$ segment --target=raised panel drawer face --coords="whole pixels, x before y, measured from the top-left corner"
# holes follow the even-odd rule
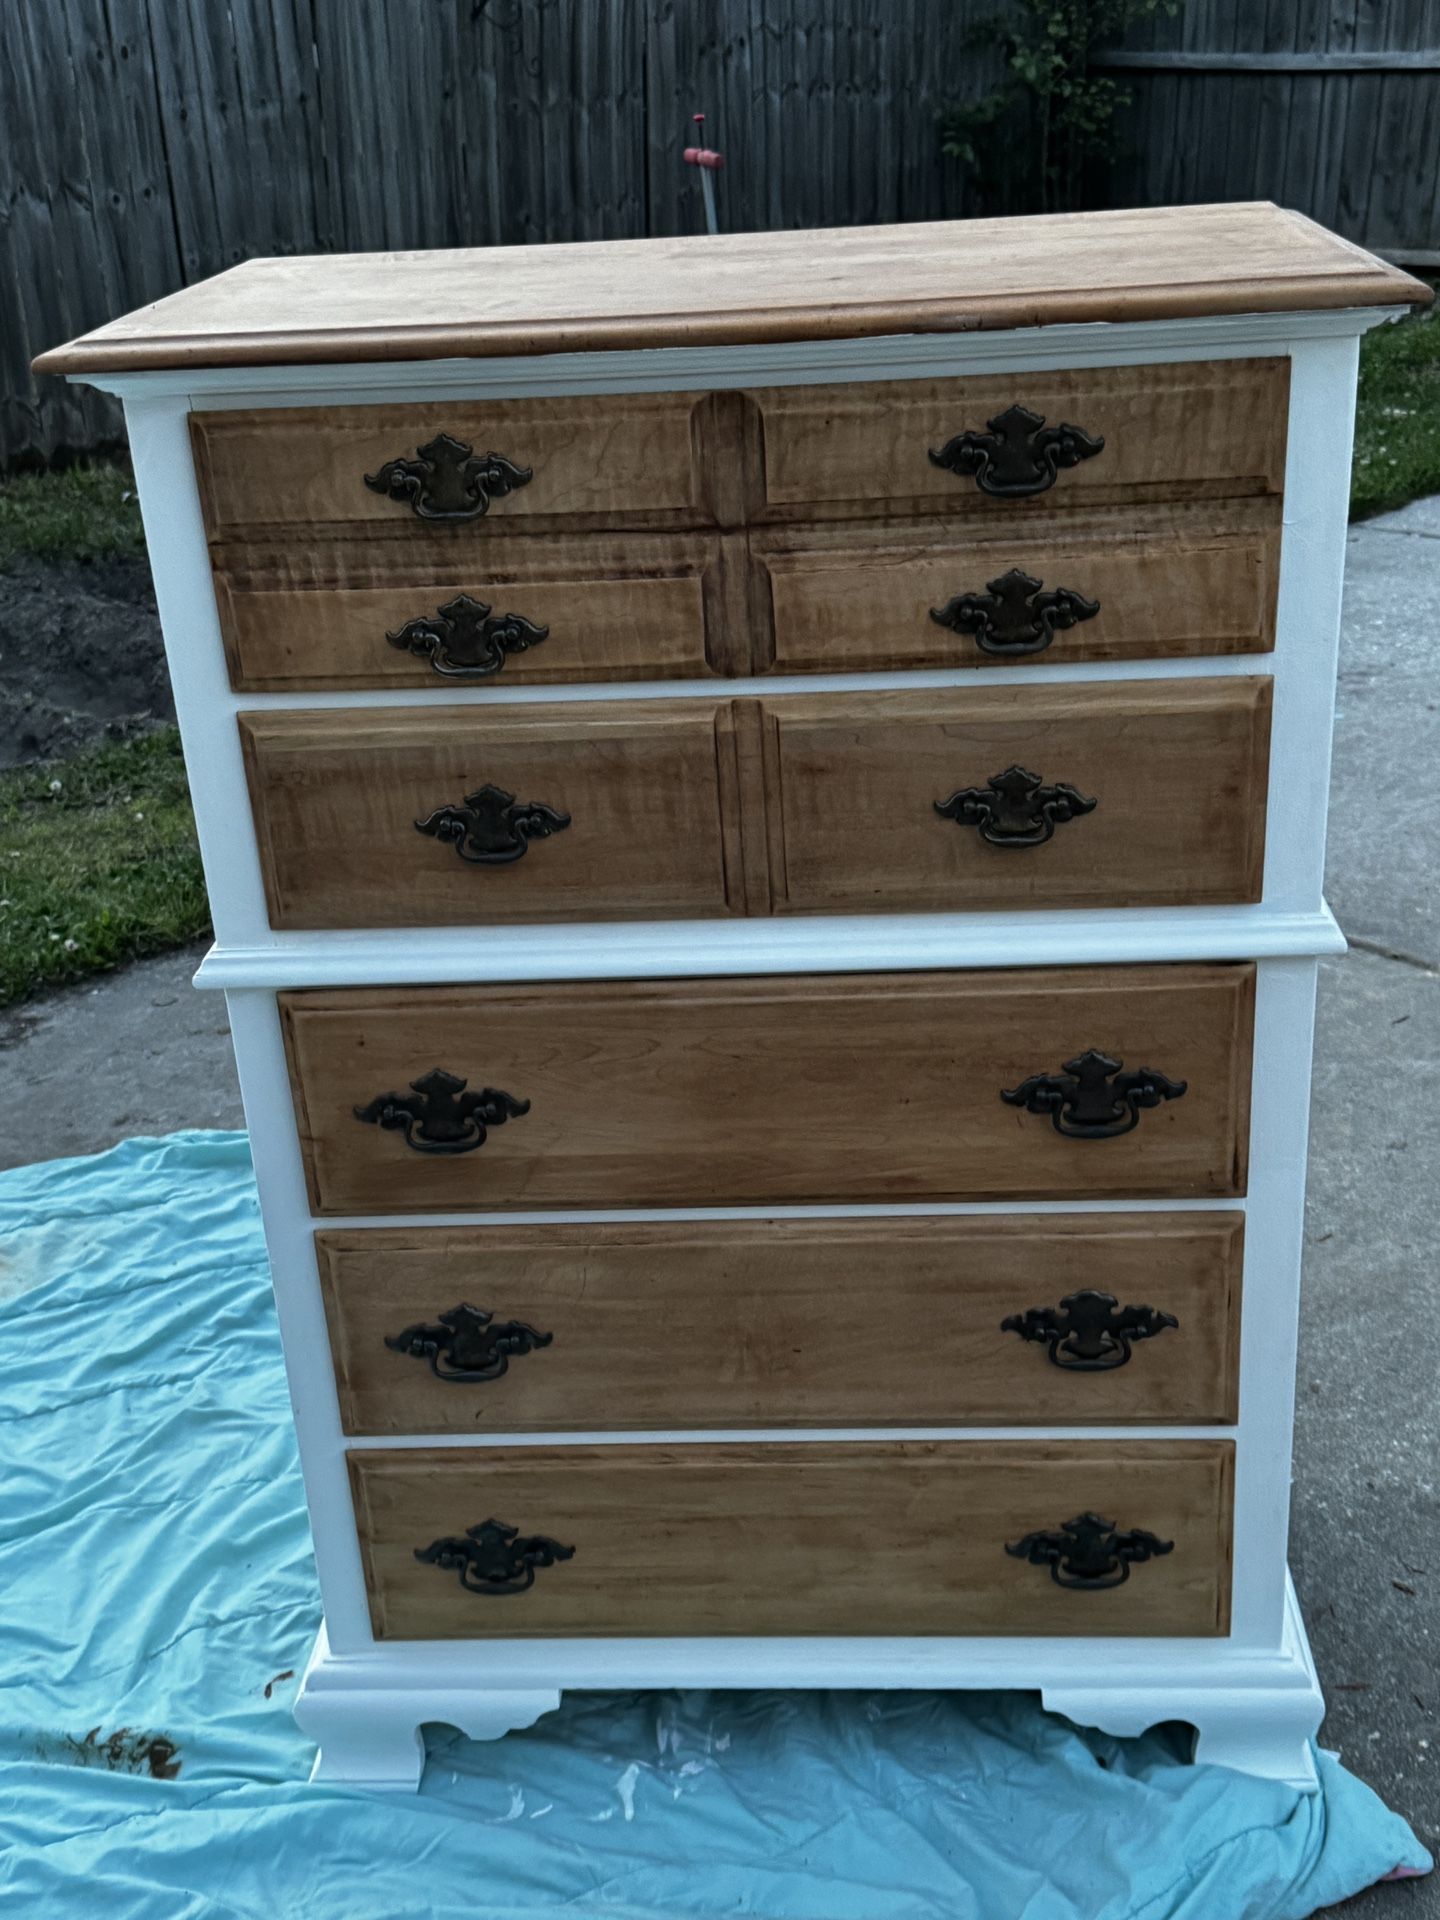
[[[241,692],[380,687],[444,689],[460,695],[497,685],[701,677],[726,670],[728,636],[714,606],[721,552],[717,535],[677,534],[511,536],[491,539],[479,554],[456,552],[466,541],[418,533],[414,542],[346,540],[321,532],[303,546],[232,543],[216,552],[216,592],[232,685]]]
[[[763,665],[779,673],[874,671],[1258,652],[1272,648],[1280,538],[1280,500],[1274,497],[1193,507],[1046,513],[1042,504],[1032,505],[1005,537],[967,538],[934,513],[902,526],[853,522],[755,531],[751,549],[769,606],[773,646]]]
[[[1005,1199],[1227,1196],[1244,1191],[1254,966],[1225,964],[395,989],[304,990],[279,995],[313,1203],[321,1215],[485,1209]],[[1184,1094],[1124,1108],[1098,1137],[1059,1085],[1060,1111],[1045,1111],[1046,1089],[1071,1060],[1093,1085],[1084,1112],[1110,1112],[1120,1080],[1087,1054],[1187,1085]],[[411,1090],[436,1068],[529,1109],[493,1100],[459,1111],[451,1082]]]
[[[374,1629],[378,1639],[511,1638],[551,1635],[1220,1635],[1228,1629],[1233,1448],[1229,1442],[877,1442],[470,1449],[351,1453],[351,1474]],[[1063,1584],[1029,1556],[1028,1542],[1091,1513],[1128,1538],[1134,1556],[1080,1587]],[[490,1520],[517,1531],[513,1540],[476,1540],[471,1562],[466,1533]],[[1116,1556],[1101,1543],[1091,1563],[1102,1568]]]
[[[1007,540],[967,540],[933,512],[899,530],[892,522],[822,523],[741,533],[496,534],[477,553],[465,539],[418,529],[404,540],[366,539],[318,527],[303,545],[282,540],[225,540],[214,547],[216,597],[232,685],[241,692],[409,687],[467,692],[492,686],[997,665],[1268,651],[1273,644],[1280,500],[1273,498],[1184,508],[1112,509],[1036,518]],[[747,542],[752,588],[745,596]]]
[[[317,1248],[345,1430],[356,1435],[811,1426],[1233,1422],[1235,1416],[1243,1215],[1207,1212],[821,1221],[783,1220],[321,1231]]]
[[[239,715],[272,924],[278,928],[452,925],[615,917],[655,918],[728,912],[728,881],[721,794],[729,740],[717,723],[729,713],[711,701],[620,705],[592,703],[487,710],[418,708],[354,711],[277,711]]]
[[[1017,519],[1041,502],[1047,511],[1123,498],[1136,500],[1277,493],[1283,485],[1289,361],[1278,358],[989,374],[965,378],[783,387],[753,393],[763,418],[765,496],[768,508],[783,515],[797,508],[886,506],[896,513],[943,506],[946,513],[998,513]],[[1008,491],[987,492],[977,471],[957,471],[932,459],[966,435],[988,436],[988,424],[1018,407],[1045,422],[1034,434],[1016,428],[1007,445],[976,449],[988,484]],[[1072,427],[1104,447],[1055,469],[1046,452],[1046,431]]]
[[[793,696],[764,702],[772,893],[776,912],[1010,909],[1235,903],[1259,900],[1262,882],[1271,685],[1266,678],[1050,686],[1030,685],[854,695]]]
[[[440,397],[419,404],[265,409],[193,413],[191,423],[207,532],[213,540],[246,528],[287,527],[299,534],[314,526],[370,523],[400,532],[441,530],[472,541],[494,526],[557,516],[583,521],[659,515],[678,524],[703,520],[691,435],[692,394],[629,394],[613,396],[513,399],[481,402]],[[465,454],[481,460],[493,453],[509,465],[498,478],[466,473]],[[406,476],[375,487],[393,462],[414,464],[413,496],[395,497]],[[435,447],[441,435],[463,450],[457,454],[443,444],[424,461],[421,450]]]

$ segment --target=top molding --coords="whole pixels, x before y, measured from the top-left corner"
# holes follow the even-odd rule
[[[847,339],[1409,305],[1432,299],[1426,285],[1293,212],[1260,202],[987,220],[521,247],[258,259],[179,292],[36,358],[35,372],[84,378],[143,371],[370,363]]]

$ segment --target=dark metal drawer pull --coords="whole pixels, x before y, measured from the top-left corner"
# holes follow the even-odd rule
[[[951,438],[940,450],[930,449],[931,462],[956,474],[973,476],[982,491],[996,497],[1019,497],[1035,495],[1052,487],[1061,468],[1071,468],[1103,451],[1104,436],[1094,436],[1069,422],[1047,427],[1043,417],[1016,403],[987,422],[987,432],[967,430]]]
[[[945,800],[934,803],[936,813],[959,824],[975,826],[986,843],[1003,848],[1037,847],[1051,839],[1056,825],[1092,812],[1098,803],[1066,783],[1043,785],[1041,777],[1016,764],[1003,772],[988,778],[985,788],[958,789]]]
[[[1122,1073],[1123,1062],[1091,1049],[1065,1063],[1062,1073],[1032,1075],[1015,1088],[1001,1091],[1001,1100],[1035,1114],[1048,1114],[1057,1133],[1076,1138],[1106,1138],[1126,1134],[1138,1125],[1141,1111],[1184,1096],[1188,1082],[1171,1080],[1161,1073],[1146,1067]]]
[[[386,1336],[384,1343],[389,1350],[427,1361],[435,1378],[448,1383],[477,1384],[500,1379],[508,1370],[510,1358],[550,1346],[554,1336],[517,1321],[496,1322],[492,1313],[464,1302],[454,1308],[441,1312],[435,1322],[410,1324],[395,1336]]]
[[[392,646],[428,661],[433,671],[447,677],[488,677],[501,671],[509,655],[525,651],[548,638],[549,629],[512,612],[493,618],[491,606],[465,593],[441,605],[433,615],[415,618],[385,637]]]
[[[492,866],[513,863],[525,854],[532,839],[545,838],[570,826],[571,816],[541,803],[518,802],[513,794],[488,783],[466,796],[463,804],[442,806],[415,824],[417,831],[454,846],[460,858],[471,864]]]
[[[413,1552],[416,1560],[457,1572],[460,1584],[468,1591],[487,1596],[501,1596],[524,1592],[534,1585],[536,1567],[548,1567],[574,1557],[575,1549],[545,1536],[520,1536],[517,1529],[493,1518],[467,1529],[464,1536],[444,1536]]]
[[[1128,1580],[1131,1565],[1169,1554],[1175,1545],[1145,1530],[1118,1531],[1113,1524],[1090,1512],[1063,1522],[1057,1530],[1033,1532],[1005,1546],[1006,1553],[1039,1566],[1048,1566],[1053,1580],[1060,1586],[1078,1590],[1102,1590],[1117,1587]]]
[[[376,474],[364,476],[365,486],[398,502],[408,503],[417,517],[430,522],[460,522],[484,516],[493,498],[502,497],[530,482],[532,471],[493,451],[477,456],[471,446],[442,431],[430,442],[418,448],[416,457],[398,457],[385,462]]]
[[[352,1110],[357,1120],[404,1133],[405,1144],[419,1153],[460,1154],[483,1146],[490,1129],[529,1112],[531,1103],[490,1087],[465,1092],[467,1081],[437,1067],[412,1083],[407,1094],[385,1093]]]
[[[1179,1327],[1177,1317],[1148,1306],[1128,1306],[1120,1310],[1116,1297],[1097,1290],[1083,1289],[1063,1297],[1058,1308],[1038,1307],[1002,1319],[1000,1330],[1018,1333],[1024,1340],[1046,1345],[1050,1362],[1065,1371],[1108,1371],[1128,1363],[1133,1343]]]
[[[930,609],[930,619],[949,630],[973,636],[981,652],[997,657],[1021,657],[1045,652],[1056,632],[1068,629],[1099,614],[1100,604],[1065,586],[1043,591],[1043,582],[1016,568],[988,583],[984,594],[967,593],[951,598],[943,607]]]

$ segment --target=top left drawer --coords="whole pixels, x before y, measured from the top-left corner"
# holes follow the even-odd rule
[[[197,412],[190,417],[206,530],[211,540],[292,529],[298,534],[353,525],[369,540],[384,526],[400,538],[420,532],[483,534],[490,526],[563,518],[571,530],[628,523],[656,527],[706,524],[709,519],[690,428],[696,395],[664,393],[393,405]]]

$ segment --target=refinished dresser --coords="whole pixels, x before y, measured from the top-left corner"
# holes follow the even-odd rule
[[[1357,338],[1426,290],[1292,213],[1251,205],[833,232],[249,263],[55,351],[37,364],[123,395],[213,907],[216,943],[198,979],[227,993],[273,1269],[327,1620],[296,1706],[325,1777],[412,1788],[428,1721],[486,1738],[535,1720],[568,1689],[644,1686],[1020,1687],[1115,1735],[1186,1720],[1202,1757],[1307,1785],[1322,1703],[1285,1562],[1315,958],[1343,946],[1320,889]]]

